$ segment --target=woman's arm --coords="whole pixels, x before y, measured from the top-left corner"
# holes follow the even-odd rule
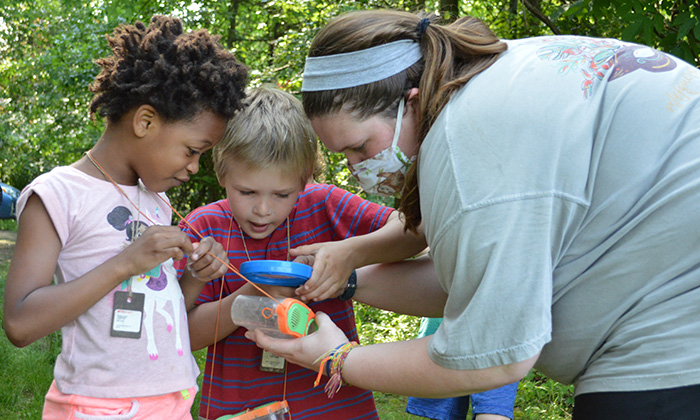
[[[533,366],[539,354],[526,360],[506,365],[476,370],[452,370],[437,365],[428,355],[429,337],[419,339],[392,343],[378,344],[355,348],[349,352],[342,368],[343,380],[352,385],[365,389],[411,396],[435,398],[444,398],[475,393],[495,388],[518,381],[526,375]],[[258,346],[283,357],[291,362],[313,370],[319,370],[319,359],[326,351],[336,348],[347,341],[342,331],[323,313],[317,313],[318,331],[302,338],[288,340],[271,338],[259,331],[245,333],[247,337],[257,342]]]
[[[356,236],[339,241],[319,243],[297,247],[290,251],[290,255],[298,257],[295,261],[306,263],[313,266],[313,273],[309,280],[297,290],[302,300],[322,300],[337,296],[341,294],[353,269],[375,263],[400,261],[418,254],[428,246],[422,231],[417,235],[404,230],[404,225],[399,216],[399,212],[393,211],[389,217],[385,225],[372,233]]]
[[[357,269],[357,288],[353,299],[371,306],[399,313],[417,316],[442,317],[447,295],[439,283],[433,262],[427,255],[413,259],[389,264],[377,264]]]
[[[366,389],[377,391],[411,396],[431,398],[446,398],[482,392],[515,382],[523,378],[534,365],[539,354],[527,360],[506,365],[474,370],[459,370],[447,369],[433,362],[428,353],[429,336],[419,339],[354,348],[348,355],[343,366],[343,379],[350,384]]]
[[[404,224],[398,211],[393,211],[384,226],[369,234],[357,236],[344,240],[353,244],[354,248],[353,261],[355,268],[377,263],[400,261],[418,254],[428,246],[422,228],[415,234],[404,229]]]

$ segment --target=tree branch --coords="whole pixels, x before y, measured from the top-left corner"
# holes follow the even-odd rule
[[[531,0],[522,0],[522,3],[526,9],[538,19],[551,29],[553,33],[557,35],[561,35],[561,33],[555,25],[551,21],[539,8],[539,7],[531,3]]]

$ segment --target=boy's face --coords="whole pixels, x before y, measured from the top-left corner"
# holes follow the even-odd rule
[[[230,206],[235,220],[247,235],[255,239],[261,239],[270,235],[278,226],[284,222],[294,207],[297,197],[304,188],[297,175],[290,174],[274,167],[270,167],[263,169],[251,169],[246,164],[233,160],[228,163],[227,175],[219,182],[225,188]]]

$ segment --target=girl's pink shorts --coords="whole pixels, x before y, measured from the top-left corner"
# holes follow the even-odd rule
[[[59,391],[54,380],[45,398],[42,420],[179,420],[193,420],[190,412],[197,389],[194,387],[188,390],[157,396],[133,398],[97,398],[65,394]]]

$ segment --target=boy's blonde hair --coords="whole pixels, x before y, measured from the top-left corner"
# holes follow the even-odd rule
[[[317,146],[316,135],[304,111],[300,101],[292,95],[279,89],[260,87],[250,91],[243,109],[229,120],[223,139],[213,149],[214,168],[220,182],[226,175],[231,159],[246,165],[252,169],[259,170],[273,166],[289,174],[298,176],[303,186],[312,178],[317,160]]]

